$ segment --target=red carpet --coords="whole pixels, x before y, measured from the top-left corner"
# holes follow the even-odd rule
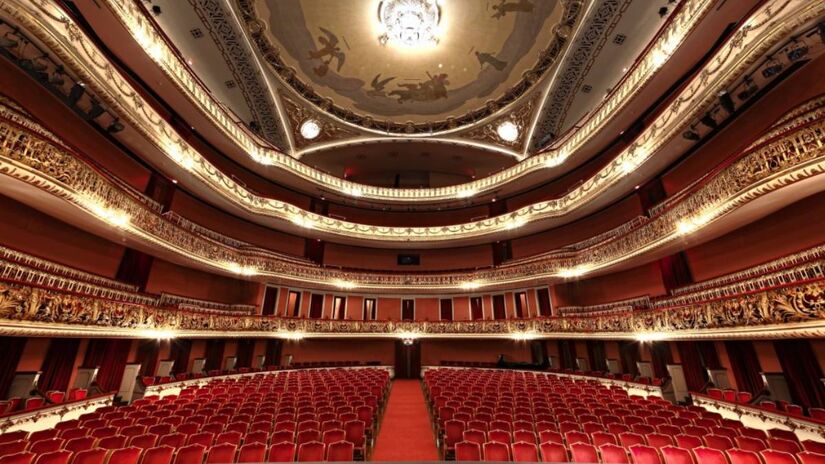
[[[376,461],[439,461],[439,455],[429,418],[422,389],[419,380],[394,380],[387,406],[376,441],[375,447],[371,460]]]

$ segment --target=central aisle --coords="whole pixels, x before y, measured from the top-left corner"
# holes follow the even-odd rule
[[[375,447],[371,460],[376,461],[439,461],[439,455],[429,417],[422,389],[419,381],[403,379],[393,381],[387,406],[376,441]]]

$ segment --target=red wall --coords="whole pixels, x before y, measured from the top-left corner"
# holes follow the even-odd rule
[[[411,272],[459,269],[469,269],[492,266],[492,253],[490,245],[484,245],[436,250],[379,249],[327,243],[325,247],[324,264],[349,268]],[[420,254],[421,264],[417,266],[398,266],[397,261],[397,254]]]
[[[189,297],[226,303],[243,304],[257,304],[258,292],[260,284],[256,282],[239,280],[221,276],[179,266],[159,259],[155,259],[151,270],[146,288],[146,292],[159,294],[164,292]]]
[[[425,366],[430,365],[439,365],[442,360],[470,361],[475,362],[495,362],[500,354],[504,354],[507,361],[520,362],[531,362],[531,355],[529,342],[494,339],[474,340],[450,340],[428,339],[421,342],[421,364]]]
[[[105,240],[55,219],[23,204],[4,196],[0,195],[0,244],[33,255],[82,270],[111,278],[115,277],[125,247]]]
[[[724,274],[738,271],[825,242],[825,191],[803,199],[764,218],[704,244],[686,250],[690,268],[696,281],[706,280]]]
[[[647,295],[658,296],[666,294],[657,262],[653,262],[642,266],[594,278],[554,285],[554,306],[578,306],[599,304]]]
[[[395,357],[395,339],[311,339],[313,340],[285,341],[282,350],[282,363],[285,363],[288,355],[293,355],[293,362],[334,361],[378,361],[384,365],[393,365]]]

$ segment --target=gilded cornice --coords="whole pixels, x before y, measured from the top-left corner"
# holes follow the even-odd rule
[[[456,337],[490,337],[527,339],[542,338],[574,338],[672,340],[690,339],[820,337],[825,336],[825,288],[820,281],[670,310],[635,311],[631,313],[585,317],[560,317],[532,319],[439,322],[419,321],[373,321],[302,319],[289,319],[267,316],[205,314],[201,312],[163,309],[69,294],[50,290],[0,282],[0,335],[121,337],[140,338],[163,334],[176,337],[357,337],[361,336],[421,338]]]
[[[217,169],[180,137],[169,124],[146,103],[70,20],[51,3],[36,6],[29,0],[9,0],[4,6],[6,12],[50,45],[63,60],[73,66],[89,87],[100,93],[110,106],[121,109],[121,113],[176,164],[190,173],[201,184],[250,214],[277,219],[289,227],[304,226],[328,236],[368,242],[375,244],[397,242],[446,245],[451,241],[472,239],[485,240],[535,222],[564,216],[589,203],[648,160],[667,142],[681,133],[686,124],[717,99],[718,89],[724,88],[772,47],[791,35],[796,28],[825,13],[825,3],[788,0],[778,5],[773,2],[759,10],[722,48],[695,80],[689,83],[642,135],[612,162],[561,197],[533,204],[502,216],[468,223],[436,227],[397,227],[365,225],[318,215],[280,201],[259,196]],[[266,164],[290,166],[310,177],[319,173],[287,156],[258,146],[222,110],[188,73],[188,67],[175,65],[176,57],[157,36],[152,24],[132,2],[109,2],[112,7],[156,62],[190,95],[203,99],[204,112],[225,116],[215,120],[236,140],[243,141],[250,154]],[[686,32],[677,28],[665,32],[666,41],[657,45],[637,66],[652,72],[663,64],[663,56],[669,56]],[[559,152],[530,158],[517,166],[545,169],[547,161],[565,158],[588,139],[582,131],[566,139]],[[360,186],[335,178],[335,182],[326,187],[356,196],[373,197]],[[624,82],[631,90],[644,84],[643,76],[633,71]],[[592,121],[607,122],[609,114],[619,110],[621,101],[605,104],[611,108],[601,120],[595,117],[584,125],[590,127]],[[687,2],[680,11],[696,14],[705,11],[693,2]],[[451,192],[450,197],[471,195],[479,192],[459,190]],[[408,194],[417,196],[422,190],[410,190]],[[405,191],[390,189],[397,194]],[[681,24],[677,17],[672,23]]]
[[[652,77],[713,6],[712,0],[685,0],[644,56],[640,58],[624,80],[581,127],[554,150],[530,157],[513,167],[476,181],[448,187],[424,189],[394,189],[355,183],[318,171],[277,150],[259,144],[256,138],[245,131],[211,95],[163,40],[152,20],[144,16],[143,10],[133,1],[107,0],[106,4],[136,40],[177,86],[225,136],[231,140],[254,161],[262,165],[281,169],[326,191],[338,192],[375,201],[421,203],[456,200],[470,192],[477,194],[495,190],[528,174],[546,169],[549,164],[554,166],[586,143],[612,119]],[[123,116],[136,126],[164,125],[163,119],[153,112],[120,76],[75,24],[52,3],[32,0],[8,0],[5,7],[6,13],[28,27],[46,43],[69,47],[59,54],[68,62],[86,72],[101,73],[111,80],[89,79],[98,92],[113,94],[108,98],[112,104],[117,100]],[[809,8],[777,8],[780,0],[773,0],[758,13],[787,21],[789,26],[795,24],[805,16],[819,13]],[[160,133],[155,135],[174,140],[156,140],[157,145],[163,148],[183,146],[183,142],[168,127],[156,127],[146,130]],[[713,70],[694,83],[698,88],[713,85],[720,63],[714,63],[709,69]],[[670,110],[674,115],[665,119],[680,121],[688,120],[687,109],[692,105],[681,105]],[[745,51],[751,39],[726,43],[727,55],[736,50],[736,55]],[[703,91],[703,96],[710,98],[718,89]],[[750,28],[740,29],[740,39],[746,30],[761,33],[762,26],[758,32]],[[621,165],[625,159],[618,159],[616,164]],[[197,155],[197,164],[204,161]],[[797,5],[805,2],[796,0]]]
[[[805,124],[743,154],[735,161],[661,211],[618,235],[610,235],[603,241],[563,253],[544,255],[542,259],[517,260],[500,267],[469,272],[426,274],[394,274],[346,271],[327,268],[261,249],[249,249],[229,240],[219,241],[195,230],[182,221],[160,214],[140,196],[123,188],[64,148],[13,122],[0,117],[0,174],[44,191],[150,247],[176,254],[182,259],[215,269],[263,279],[333,287],[424,292],[463,291],[481,288],[500,288],[579,276],[606,267],[614,265],[682,238],[756,199],[787,186],[818,176],[825,171],[825,119]],[[0,187],[13,187],[12,182],[3,182]]]

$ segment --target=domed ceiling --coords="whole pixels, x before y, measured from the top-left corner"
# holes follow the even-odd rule
[[[247,27],[268,66],[300,94],[318,107],[350,122],[381,131],[408,133],[415,129],[429,131],[464,125],[488,116],[523,95],[555,62],[570,32],[579,7],[579,3],[554,0],[456,0],[437,2],[433,0],[277,0],[249,0],[241,3],[248,18]],[[378,12],[399,4],[401,9],[430,4],[437,22],[435,40],[411,46],[388,39]]]

